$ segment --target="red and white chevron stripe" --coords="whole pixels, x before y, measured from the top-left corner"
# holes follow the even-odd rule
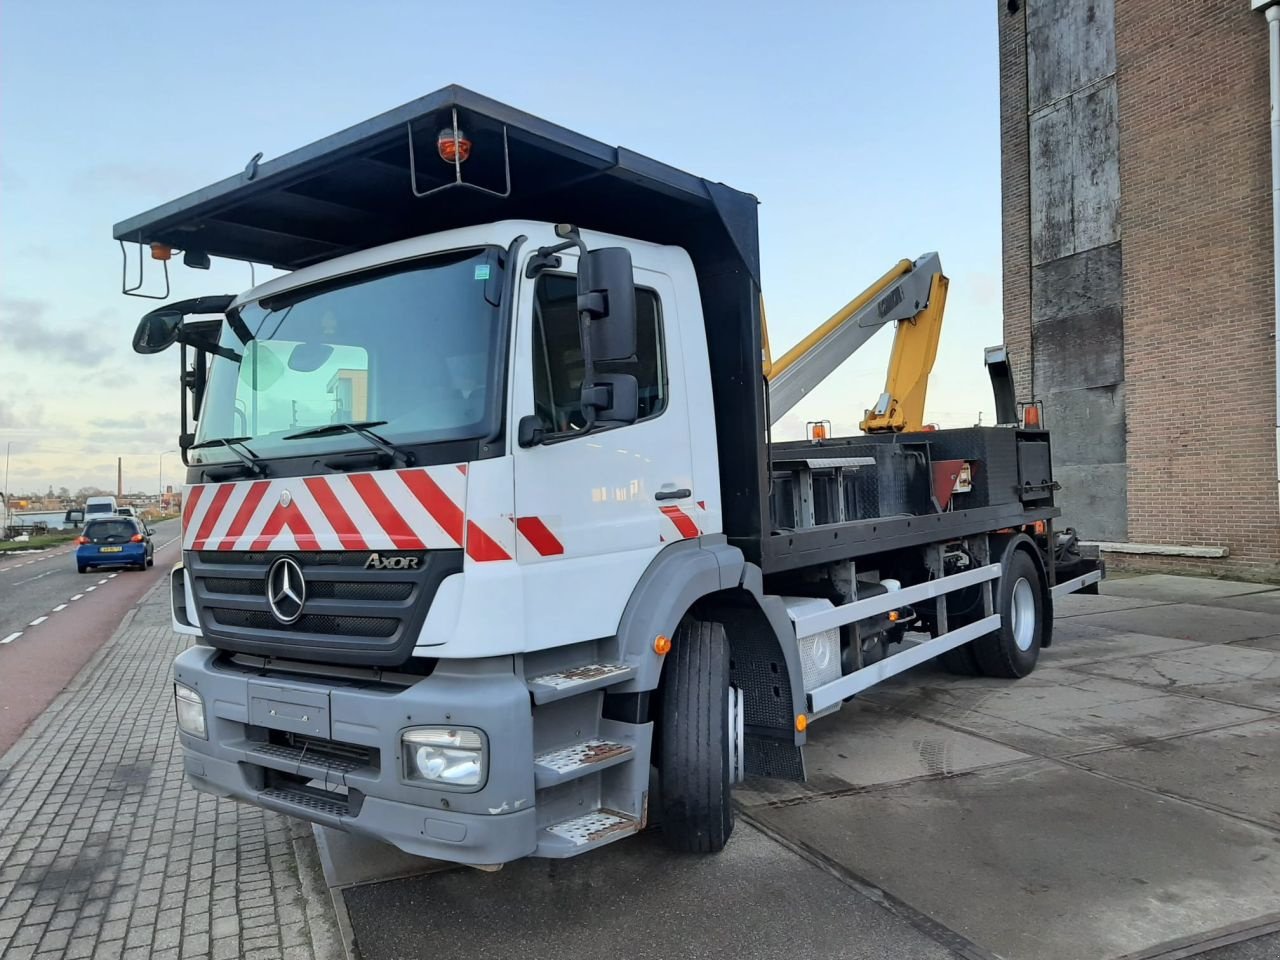
[[[185,488],[183,514],[183,548],[206,551],[261,550],[415,550],[464,547],[472,537],[487,559],[511,559],[490,548],[485,534],[465,519],[467,483],[466,463],[400,470],[194,485]]]
[[[668,542],[701,536],[705,522],[705,501],[697,501],[696,503],[680,506],[672,504],[663,505],[658,508],[664,519],[660,528],[660,542]]]

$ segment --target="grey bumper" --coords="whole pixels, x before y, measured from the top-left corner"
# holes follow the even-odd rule
[[[197,789],[241,800],[324,825],[386,841],[411,854],[462,863],[503,863],[531,854],[537,844],[531,710],[527,686],[514,674],[511,657],[472,661],[441,661],[432,675],[407,688],[356,680],[249,671],[219,659],[218,651],[200,645],[186,650],[174,663],[174,679],[197,690],[204,699],[208,740],[181,733],[187,777]],[[487,778],[477,790],[426,787],[405,781],[401,772],[400,734],[406,728],[427,725],[464,726],[482,730],[488,745]],[[321,784],[344,789],[346,795],[314,789]]]

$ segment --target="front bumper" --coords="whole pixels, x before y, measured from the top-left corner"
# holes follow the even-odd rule
[[[78,549],[76,555],[77,565],[96,568],[124,566],[134,566],[145,563],[147,555],[145,546],[140,544],[126,546],[121,552],[104,554],[97,550],[89,551]]]
[[[197,645],[177,657],[174,679],[197,690],[204,700],[208,740],[180,733],[187,777],[198,790],[245,801],[320,824],[388,842],[413,855],[471,864],[503,863],[531,854],[537,844],[531,713],[527,686],[515,675],[511,658],[439,663],[434,673],[407,687],[360,679],[318,678],[237,666],[213,648]],[[406,727],[450,724],[480,728],[488,736],[488,777],[478,790],[428,787],[406,782],[401,775],[400,734]],[[328,744],[340,745],[346,756],[325,752]],[[323,791],[324,785],[347,793]]]

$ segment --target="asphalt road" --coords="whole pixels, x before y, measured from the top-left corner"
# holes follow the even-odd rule
[[[172,519],[154,526],[155,566],[147,571],[91,571],[83,576],[77,572],[72,544],[35,553],[0,553],[0,756],[4,753],[110,636],[124,615],[168,570],[179,557],[178,522]]]

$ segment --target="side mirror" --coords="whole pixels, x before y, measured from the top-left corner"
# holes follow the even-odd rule
[[[578,280],[578,311],[590,315],[591,348],[592,360],[598,362],[626,360],[635,355],[637,322],[634,273],[630,252],[624,248],[601,248],[587,253],[580,258]]]
[[[184,313],[166,305],[151,311],[142,317],[135,331],[133,339],[133,348],[136,353],[145,355],[161,353],[178,340],[184,317]]]
[[[596,423],[609,423],[630,424],[638,420],[638,382],[636,377],[630,374],[596,374],[593,383],[583,386],[581,403],[585,407],[592,407],[595,412],[594,419]]]
[[[526,415],[519,420],[517,430],[517,443],[522,448],[530,448],[541,443],[545,435],[545,425],[538,415]]]

